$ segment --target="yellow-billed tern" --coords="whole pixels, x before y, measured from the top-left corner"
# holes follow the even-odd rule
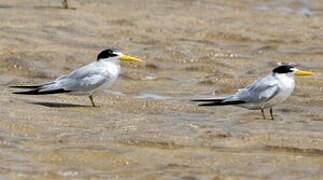
[[[99,53],[97,57],[97,61],[91,63],[87,65],[75,70],[69,74],[58,77],[56,80],[42,84],[38,85],[26,86],[9,86],[12,88],[24,88],[30,90],[24,91],[14,92],[14,94],[31,95],[39,95],[56,94],[65,93],[77,95],[88,95],[93,107],[96,106],[93,99],[93,95],[99,88],[104,87],[109,87],[115,82],[118,77],[120,73],[120,61],[125,61],[144,62],[138,58],[125,55],[121,52],[115,49],[106,49]]]
[[[294,75],[299,76],[311,76],[315,74],[313,72],[305,71],[300,70],[292,66],[288,65],[282,65],[273,69],[272,73],[268,75],[262,79],[256,81],[250,85],[243,89],[241,89],[236,93],[232,95],[222,98],[218,98],[196,99],[191,101],[204,102],[198,106],[213,106],[234,105],[238,106],[252,110],[258,110],[260,109],[264,119],[266,118],[264,113],[264,109],[270,108],[270,113],[272,120],[274,119],[273,115],[273,111],[272,107],[282,103],[287,100],[287,99],[291,94],[294,91],[295,85]]]

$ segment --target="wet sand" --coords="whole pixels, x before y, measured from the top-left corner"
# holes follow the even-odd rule
[[[61,179],[65,178],[84,179],[289,179],[323,179],[323,83],[321,73],[323,69],[323,6],[320,0],[278,0],[264,1],[248,0],[241,2],[230,0],[153,0],[93,1],[79,0],[70,2],[71,10],[62,9],[61,1],[15,0],[8,1],[0,0],[0,177],[16,179]],[[91,108],[87,97],[60,95],[35,97],[14,95],[6,86],[20,84],[35,84],[51,80],[58,76],[95,60],[96,54],[107,47],[117,47],[129,54],[140,57],[146,61],[145,65],[124,63],[122,76],[112,88],[103,91],[95,98],[101,108]],[[275,121],[262,119],[260,112],[234,107],[200,108],[187,100],[193,97],[212,95],[224,96],[269,73],[278,62],[291,63],[300,68],[317,72],[317,76],[310,78],[298,78],[296,90],[287,102],[275,108]]]

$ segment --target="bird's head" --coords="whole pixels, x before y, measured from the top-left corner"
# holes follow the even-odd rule
[[[287,65],[282,65],[280,66],[279,66],[275,68],[274,68],[272,72],[277,75],[281,75],[294,76],[294,75],[299,76],[313,76],[314,74],[313,72],[300,70],[294,67],[295,66]]]
[[[100,52],[97,57],[97,61],[103,61],[101,60],[108,61],[117,62],[121,61],[125,61],[130,62],[130,61],[135,62],[144,62],[141,59],[134,57],[123,54],[120,50],[109,48],[111,49],[106,49]]]

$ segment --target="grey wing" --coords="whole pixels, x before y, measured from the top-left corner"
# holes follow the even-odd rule
[[[94,89],[102,85],[108,80],[109,80],[109,75],[107,71],[105,69],[95,66],[95,64],[90,64],[88,65],[83,67],[73,72],[69,75],[61,80],[65,90],[76,91],[89,91]]]
[[[90,91],[104,84],[109,78],[108,79],[108,74],[104,69],[95,67],[95,64],[90,64],[86,66],[85,66],[74,71],[68,75],[57,78],[54,82],[54,84],[49,85],[42,88],[42,91],[49,91],[57,89],[63,89],[67,91]]]
[[[257,81],[252,84],[244,89],[241,90],[235,94],[227,98],[226,100],[237,100],[254,103],[258,103],[265,102],[271,99],[272,98],[280,91],[279,86],[273,78],[269,77],[264,77],[266,78]]]
[[[102,85],[107,81],[107,79],[105,75],[101,73],[93,72],[73,79],[71,78],[66,78],[63,83],[64,83],[64,88],[65,90],[74,91],[89,91],[93,90]]]

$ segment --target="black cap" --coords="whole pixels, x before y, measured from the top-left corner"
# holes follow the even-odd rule
[[[274,68],[272,72],[275,73],[281,73],[279,74],[293,72],[293,68],[295,68],[295,67],[288,65],[282,65],[277,67],[275,68]]]
[[[116,52],[120,52],[116,49],[111,48],[107,49],[106,49],[100,52],[97,57],[97,60],[102,59],[108,58],[116,56],[118,56],[118,55],[114,53]]]

